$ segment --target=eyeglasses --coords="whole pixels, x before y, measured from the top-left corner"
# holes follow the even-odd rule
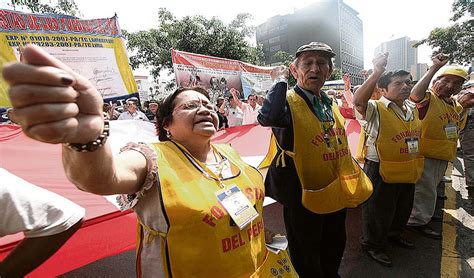
[[[189,101],[184,103],[177,106],[173,109],[173,112],[178,109],[186,110],[193,111],[191,110],[196,110],[200,108],[202,106],[206,109],[211,113],[217,113],[214,109],[214,105],[210,103],[204,103],[200,100],[192,100],[194,101]]]

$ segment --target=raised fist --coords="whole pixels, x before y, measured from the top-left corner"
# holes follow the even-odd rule
[[[271,77],[273,81],[274,80],[278,78],[278,77],[282,77],[286,79],[290,78],[289,77],[289,69],[285,66],[278,66],[274,68],[273,69],[271,73]]]
[[[101,133],[104,125],[102,112],[103,100],[98,92],[84,76],[74,73],[71,69],[36,45],[29,45],[22,50],[23,63],[11,63],[4,66],[3,71],[3,77],[10,87],[8,92],[13,109],[13,114],[15,118],[22,127],[25,134],[36,140],[49,143],[87,143],[97,138]]]

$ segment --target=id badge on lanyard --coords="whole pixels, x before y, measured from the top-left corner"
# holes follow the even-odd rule
[[[444,129],[447,139],[453,140],[458,138],[458,129],[457,125],[450,123],[448,123],[448,124],[444,126]]]
[[[419,141],[417,137],[414,137],[410,138],[406,138],[405,142],[406,142],[409,155],[410,154],[417,154],[419,151]]]
[[[232,219],[239,228],[241,230],[247,226],[250,222],[257,218],[259,214],[239,188],[234,184],[233,184],[215,192],[215,193],[218,200],[228,213]]]

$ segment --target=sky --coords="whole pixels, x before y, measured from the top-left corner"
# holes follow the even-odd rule
[[[188,15],[202,15],[206,17],[216,16],[228,24],[238,13],[251,13],[255,19],[250,23],[256,26],[264,22],[269,18],[275,15],[283,15],[305,7],[319,0],[298,0],[284,1],[246,0],[232,1],[202,0],[198,1],[182,0],[165,1],[147,0],[122,1],[118,0],[75,0],[79,7],[83,18],[96,18],[111,17],[117,12],[121,28],[130,31],[146,30],[150,28],[156,27],[158,9],[162,7],[166,8],[179,18]],[[427,37],[432,29],[436,27],[442,27],[450,25],[449,19],[452,15],[451,6],[454,0],[344,0],[344,2],[359,12],[359,16],[363,22],[364,42],[364,68],[371,68],[375,48],[382,42],[408,35],[411,39],[421,39]],[[431,51],[430,47],[422,46],[418,52],[418,63],[429,63]],[[1,3],[7,0],[0,0]]]

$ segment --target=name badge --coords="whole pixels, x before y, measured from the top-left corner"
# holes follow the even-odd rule
[[[406,141],[405,139],[407,146],[409,155],[410,154],[417,154],[419,151],[419,142],[418,138],[406,138]]]
[[[228,213],[232,219],[239,228],[241,230],[247,226],[253,220],[258,217],[258,213],[249,201],[237,186],[234,184],[220,190],[215,193],[218,200]]]
[[[450,123],[446,125],[445,124],[444,128],[447,139],[451,139],[449,140],[455,139],[453,140],[458,139],[458,127],[454,124]]]

